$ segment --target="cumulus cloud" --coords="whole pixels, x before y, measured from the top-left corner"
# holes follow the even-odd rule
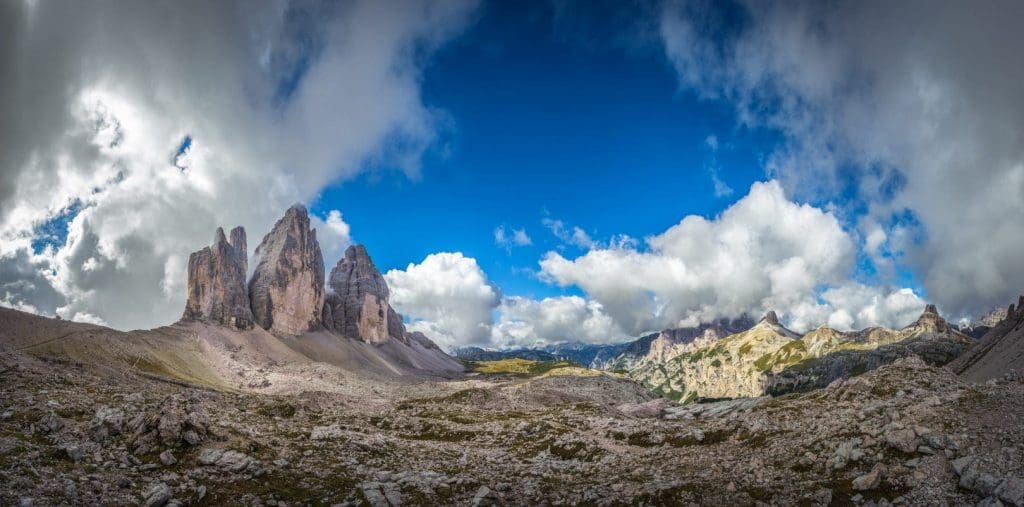
[[[843,331],[864,329],[870,327],[880,326],[894,328],[904,327],[915,321],[921,315],[926,303],[909,288],[891,288],[870,286],[854,282],[849,282],[824,291],[818,301],[807,300],[791,307],[788,314],[790,326],[802,332],[824,325]]]
[[[682,325],[692,325],[721,317],[773,309],[784,312],[816,298],[819,286],[841,284],[851,273],[855,256],[854,242],[831,213],[789,201],[779,183],[772,181],[753,185],[747,195],[712,220],[691,215],[664,232],[646,239],[647,250],[618,246],[593,249],[574,259],[568,259],[556,252],[548,252],[540,263],[542,276],[561,286],[577,286],[602,307],[624,331],[632,335]]]
[[[532,240],[528,235],[524,229],[508,229],[504,224],[494,229],[493,234],[495,243],[509,251],[513,246],[518,247],[532,245]]]
[[[466,257],[461,252],[429,254],[420,264],[409,264],[405,270],[390,269],[384,276],[390,289],[392,305],[411,322],[407,325],[411,330],[424,332],[443,347],[450,348],[463,345],[487,345],[491,336],[491,327],[493,323],[492,311],[500,304],[500,293],[489,281],[475,259]]]
[[[567,342],[602,343],[612,343],[625,341],[629,338],[609,315],[605,314],[600,303],[575,296],[550,297],[539,300],[514,296],[503,299],[499,307],[499,318],[493,327],[491,345],[498,348],[508,348],[537,347],[549,344]]]
[[[740,125],[777,130],[785,142],[767,158],[766,171],[799,197],[819,201],[846,194],[855,196],[842,213],[859,214],[866,254],[884,264],[900,261],[920,278],[930,297],[949,312],[976,314],[1011,300],[1024,289],[1024,263],[1018,262],[1024,243],[1024,110],[1024,66],[1013,64],[1024,49],[1024,34],[1017,25],[1024,14],[1024,4],[1009,2],[984,3],[908,1],[812,2],[742,2],[733,13],[710,1],[667,2],[659,19],[663,47],[684,88],[707,100],[722,100],[734,105]]]
[[[306,3],[302,2],[192,2],[157,5],[102,1],[89,3],[3,2],[0,6],[0,117],[0,130],[0,273],[4,273],[2,293],[4,304],[87,320],[101,319],[118,328],[148,327],[173,321],[181,311],[187,254],[207,243],[216,226],[245,226],[253,247],[290,203],[312,201],[324,186],[374,166],[393,166],[415,176],[421,155],[439,135],[436,114],[423,104],[419,90],[421,68],[431,53],[468,23],[475,6],[472,1]],[[341,214],[316,220],[327,257],[350,242]],[[62,233],[48,250],[33,244],[42,229],[55,222]]]

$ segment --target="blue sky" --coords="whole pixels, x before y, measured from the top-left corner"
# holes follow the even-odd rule
[[[743,195],[753,181],[764,179],[763,160],[775,137],[770,131],[739,128],[730,105],[698,100],[693,92],[680,89],[674,72],[656,43],[639,37],[617,43],[610,39],[629,36],[583,22],[574,27],[558,20],[551,3],[485,3],[479,18],[465,33],[438,52],[425,70],[421,89],[426,105],[443,111],[449,122],[437,143],[424,157],[421,174],[412,180],[396,168],[382,167],[326,189],[312,207],[313,214],[341,209],[356,241],[366,244],[382,271],[420,261],[431,252],[460,251],[476,260],[504,294],[540,297],[580,291],[547,284],[528,274],[547,250],[577,247],[562,244],[541,222],[546,216],[582,228],[599,241],[623,233],[638,239],[659,233],[689,214],[713,216]],[[495,243],[492,231],[500,225],[525,229],[534,244],[507,249]],[[716,198],[709,167],[713,164],[734,193]],[[707,143],[708,136],[715,136],[720,147],[713,153]],[[614,17],[591,9],[584,12],[591,18]]]
[[[1016,299],[1024,286],[1024,124],[1024,66],[1017,64],[1024,42],[1016,23],[1024,6],[921,2],[712,2],[703,0],[575,1],[412,0],[260,3],[223,1],[160,9],[28,2],[0,4],[3,19],[15,20],[12,51],[0,55],[0,100],[17,120],[0,133],[0,244],[0,306],[125,329],[157,327],[180,317],[188,255],[208,242],[217,227],[245,226],[252,249],[289,204],[307,203],[329,265],[351,241],[364,243],[387,278],[396,310],[442,345],[524,346],[563,341],[609,342],[669,327],[770,310],[798,331],[826,324],[841,329],[907,325],[929,301],[952,319],[976,317]],[[579,227],[593,242],[569,241],[548,229],[555,220],[570,234]],[[527,246],[495,242],[498,227],[511,237],[520,229],[531,239]]]

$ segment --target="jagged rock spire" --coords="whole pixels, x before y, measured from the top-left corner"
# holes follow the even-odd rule
[[[225,236],[223,229],[217,227],[213,244],[191,254],[189,258],[186,307],[183,314],[184,320],[203,320],[225,325],[230,325],[240,329],[250,329],[253,325],[253,316],[250,308],[248,295],[245,288],[245,279],[247,268],[247,249],[245,232],[242,227],[237,227],[230,232],[230,242]]]
[[[259,262],[249,283],[248,290],[254,320],[260,326],[277,334],[294,336],[319,327],[324,298],[324,263],[315,230],[311,228],[308,212],[300,203],[291,207],[264,238],[256,250]]]
[[[936,306],[933,304],[927,304],[924,310],[917,320],[911,327],[916,326],[925,328],[935,332],[945,333],[953,331],[945,319],[940,316]]]
[[[762,320],[773,325],[780,325],[777,314],[774,310],[769,310],[765,315]]]
[[[376,344],[384,343],[390,338],[407,341],[406,332],[402,319],[389,304],[389,290],[383,277],[372,261],[363,245],[352,245],[345,252],[343,256],[332,270],[329,279],[330,293],[327,297],[324,307],[323,320],[325,327],[345,336]]]

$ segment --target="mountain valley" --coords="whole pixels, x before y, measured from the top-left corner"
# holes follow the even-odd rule
[[[945,322],[931,305],[907,328],[841,332],[824,326],[801,336],[784,327],[773,311],[756,323],[747,316],[651,334],[629,344],[555,347],[529,352],[462,349],[463,360],[454,359],[421,333],[411,332],[391,305],[389,287],[363,246],[351,246],[328,274],[305,207],[290,208],[256,250],[259,259],[250,279],[244,229],[216,232],[213,244],[194,253],[189,261],[186,306],[180,321],[164,327],[126,332],[0,308],[0,505],[373,505],[780,505],[1024,505],[1024,308],[1012,307],[976,342]]]

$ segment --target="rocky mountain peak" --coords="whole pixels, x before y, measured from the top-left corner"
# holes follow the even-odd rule
[[[308,213],[304,206],[297,204],[291,207],[264,238],[256,250],[259,261],[248,287],[254,321],[261,326],[277,334],[295,336],[319,326],[324,298],[324,264],[315,229],[311,228]]]
[[[253,318],[245,285],[245,279],[247,268],[247,249],[245,232],[242,227],[237,227],[231,231],[231,241],[227,239],[222,228],[218,227],[212,245],[191,254],[189,258],[186,307],[183,314],[183,320],[203,320],[247,330],[253,326]]]
[[[945,333],[954,332],[947,322],[939,314],[934,304],[928,304],[916,322],[910,326],[920,328],[924,331],[940,333]]]
[[[767,323],[773,325],[780,325],[777,314],[774,310],[769,310],[765,315],[762,320]]]
[[[392,338],[405,342],[408,340],[402,319],[389,304],[389,290],[383,276],[374,264],[365,247],[361,243],[349,247],[331,272],[329,278],[330,293],[324,306],[323,321],[327,328],[349,337],[356,338],[369,343],[380,344]]]

